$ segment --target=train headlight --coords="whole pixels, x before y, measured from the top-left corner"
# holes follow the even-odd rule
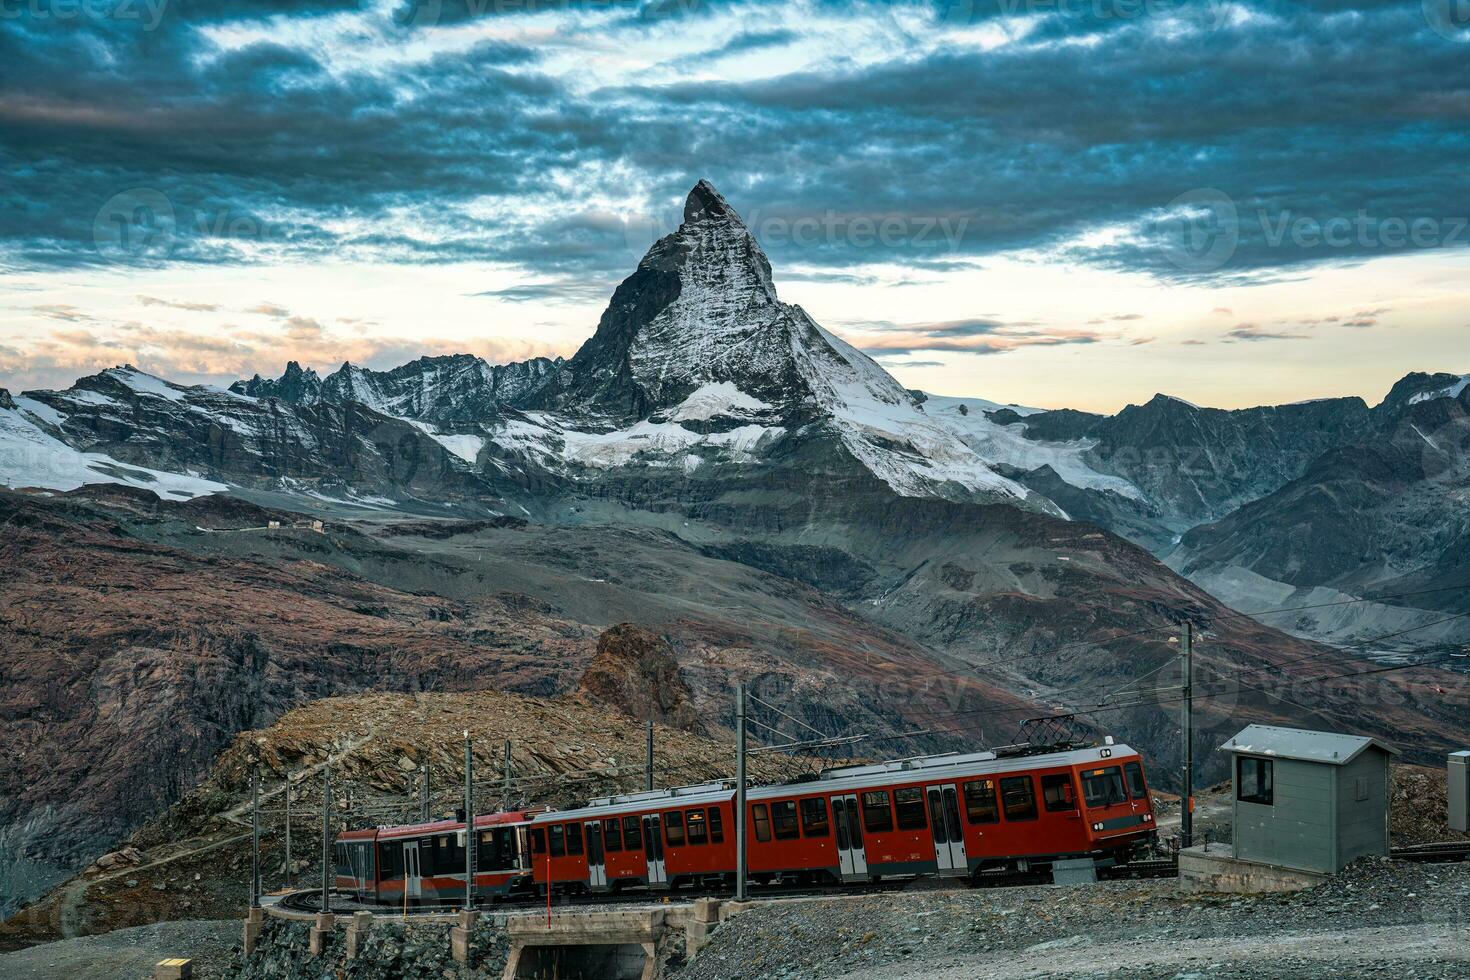
[[[1153,818],[1151,814],[1147,813],[1142,815],[1142,820],[1145,822],[1151,822]]]
[[[1099,822],[1092,825],[1092,829],[1095,831],[1102,831],[1104,828],[1102,823]]]

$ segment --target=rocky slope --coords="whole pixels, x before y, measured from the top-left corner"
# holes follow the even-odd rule
[[[541,694],[574,690],[605,626],[636,619],[672,639],[704,718],[728,717],[730,677],[743,675],[790,694],[785,704],[820,724],[880,731],[919,726],[922,706],[887,703],[879,685],[890,672],[951,691],[964,702],[1015,711],[1025,702],[975,679],[956,678],[945,663],[899,635],[864,620],[809,587],[700,553],[669,535],[631,530],[561,529],[504,521],[451,525],[293,527],[297,516],[218,497],[176,504],[142,491],[118,489],[50,498],[0,493],[0,558],[8,573],[0,598],[0,674],[7,680],[0,724],[8,764],[0,781],[0,878],[9,902],[24,900],[104,851],[194,787],[235,732],[263,726],[295,705],[328,695],[377,689],[413,691],[499,689]]]
[[[1243,602],[1264,591],[1313,596],[1418,593],[1387,605],[1368,604],[1350,617],[1324,618],[1315,628],[1344,639],[1441,620],[1444,614],[1470,613],[1470,449],[1470,389],[1462,377],[1417,375],[1404,379],[1373,413],[1373,427],[1362,438],[1317,458],[1299,478],[1217,522],[1190,530],[1171,563],[1228,598]],[[1470,637],[1465,619],[1414,634],[1416,642],[1456,643]]]

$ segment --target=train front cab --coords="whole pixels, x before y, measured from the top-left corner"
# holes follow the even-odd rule
[[[1156,835],[1155,817],[1141,760],[1134,756],[1117,759],[1103,758],[1096,763],[1078,768],[1089,837],[1094,849],[1123,853],[1143,841],[1152,839]]]

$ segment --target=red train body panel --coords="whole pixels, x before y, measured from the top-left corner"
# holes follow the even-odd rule
[[[810,781],[749,789],[746,815],[748,872],[756,882],[787,878],[857,882],[898,875],[972,876],[991,869],[1044,865],[1062,858],[1090,857],[1105,862],[1116,860],[1154,835],[1154,816],[1141,758],[1125,745],[1107,745],[1038,754],[956,754],[831,770]],[[576,810],[493,814],[475,819],[477,855],[476,895],[484,900],[546,889],[605,892],[635,885],[655,889],[729,883],[735,870],[734,788],[726,782],[596,800]],[[338,838],[338,887],[386,903],[456,901],[464,895],[463,823],[445,822],[345,833]]]

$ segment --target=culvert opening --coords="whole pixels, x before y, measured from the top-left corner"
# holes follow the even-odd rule
[[[640,980],[644,973],[647,956],[644,946],[640,944],[605,944],[601,945],[565,945],[527,946],[523,948],[515,976],[520,980]]]

